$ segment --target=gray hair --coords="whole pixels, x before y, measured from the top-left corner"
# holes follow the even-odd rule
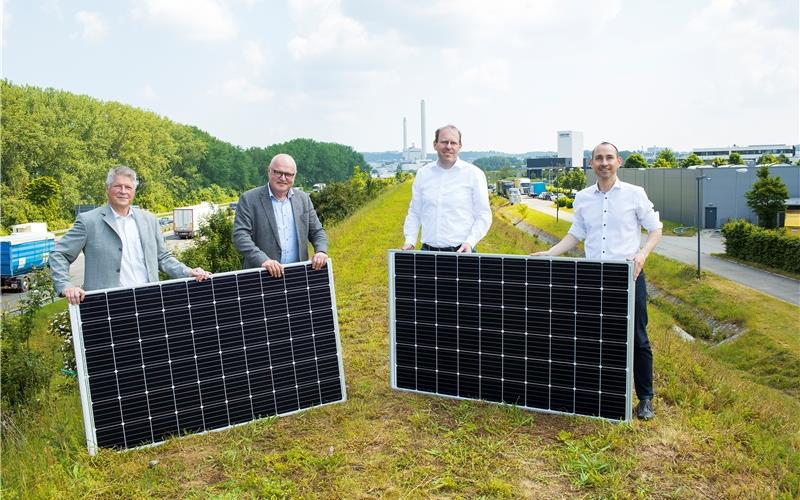
[[[110,188],[113,183],[115,177],[120,176],[128,177],[132,180],[134,184],[134,188],[138,188],[138,181],[136,172],[130,168],[123,165],[119,165],[111,168],[108,172],[106,180],[106,188]]]

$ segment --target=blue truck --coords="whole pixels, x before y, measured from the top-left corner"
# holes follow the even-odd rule
[[[53,233],[45,232],[15,232],[10,235],[0,237],[0,283],[3,289],[20,292],[26,291],[27,287],[25,275],[37,269],[41,269],[47,266],[49,254],[54,248],[55,238]]]
[[[530,196],[535,197],[542,193],[546,191],[546,186],[544,182],[532,182],[530,188]]]

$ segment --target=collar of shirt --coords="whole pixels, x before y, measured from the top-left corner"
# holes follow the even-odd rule
[[[122,215],[117,212],[114,208],[109,205],[109,208],[111,208],[113,215],[114,213],[115,220],[125,219],[128,217],[132,216],[133,211],[133,207],[129,207],[128,214],[126,215]]]
[[[609,192],[616,189],[621,189],[622,185],[621,186],[621,182],[618,177],[615,180],[614,184],[612,186],[609,190]],[[595,194],[599,193],[603,193],[603,191],[599,188],[599,184],[597,183],[593,186],[595,191],[591,191]]]
[[[276,201],[281,202],[286,200],[280,200],[275,196],[271,190],[271,188],[268,183],[267,185],[270,198]],[[290,188],[287,194],[287,198],[285,199],[290,199],[294,196],[294,192],[293,188]]]
[[[465,166],[465,162],[463,162],[457,157],[454,163],[451,167],[446,167],[442,166],[441,161],[437,159],[436,163],[435,161],[435,166],[444,171],[446,171],[454,169],[461,169]]]

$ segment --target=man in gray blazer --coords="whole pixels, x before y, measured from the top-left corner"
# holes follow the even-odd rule
[[[246,268],[263,267],[274,277],[282,277],[284,264],[309,260],[307,243],[312,242],[315,252],[311,259],[313,269],[318,270],[324,266],[327,260],[328,242],[326,234],[317,216],[309,196],[303,192],[292,188],[297,171],[295,160],[289,154],[278,154],[272,160],[268,168],[268,184],[248,191],[241,195],[237,205],[233,228],[233,242],[244,258]]]
[[[154,214],[131,207],[138,183],[136,173],[128,167],[118,166],[109,170],[106,181],[108,204],[91,211],[79,214],[71,229],[59,240],[48,258],[56,292],[66,297],[70,304],[79,304],[83,299],[86,291],[106,288],[135,286],[159,280],[158,274],[159,268],[172,278],[195,277],[199,282],[211,275],[201,268],[191,269],[176,259],[167,248]],[[82,250],[85,256],[84,284],[81,288],[70,281],[69,268]]]

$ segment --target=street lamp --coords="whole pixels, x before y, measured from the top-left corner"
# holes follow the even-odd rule
[[[556,191],[556,200],[555,198],[557,213],[556,221],[558,222],[559,220],[559,210],[560,206],[559,201],[559,196],[560,192]],[[563,169],[558,168],[558,173],[554,181],[554,185],[555,183],[556,185],[557,190],[560,185],[561,184],[559,180]]]
[[[735,217],[738,221],[739,218],[738,213],[738,202],[739,198],[738,187],[738,183],[739,173],[746,173],[749,171],[745,168],[740,168],[736,169],[737,174],[735,178],[736,179],[735,194]]]
[[[696,215],[697,227],[697,277],[699,280],[701,273],[701,218],[702,198],[701,181],[711,178],[707,178],[702,174],[696,177],[697,185],[697,217]]]

